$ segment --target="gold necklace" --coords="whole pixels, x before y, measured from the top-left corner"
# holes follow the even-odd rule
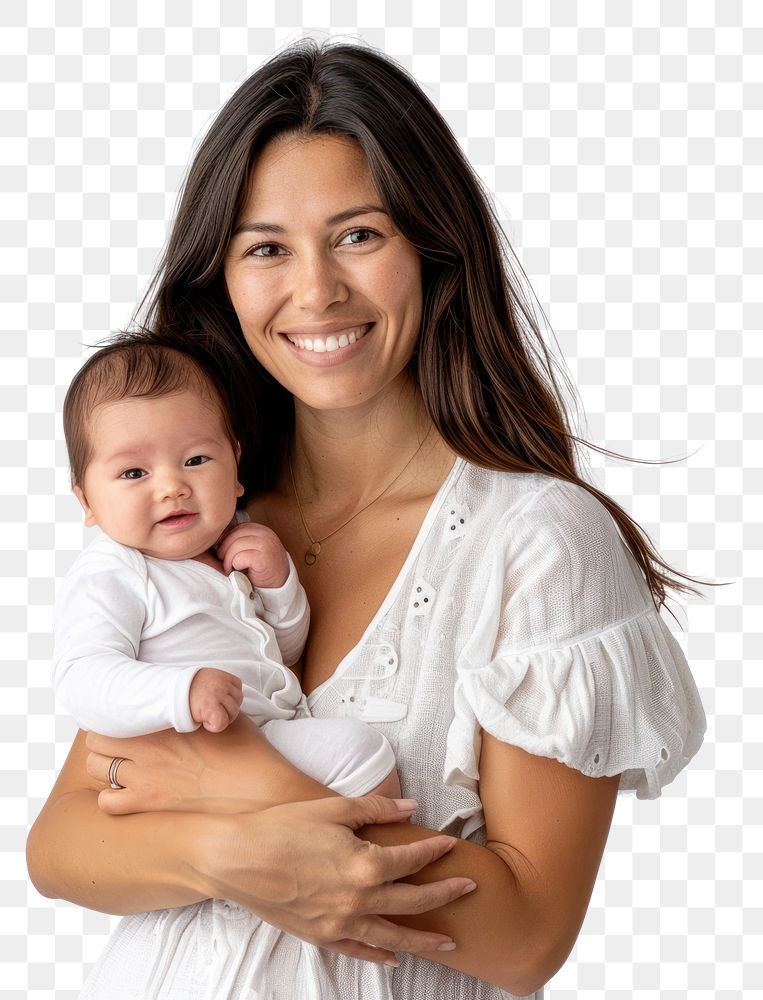
[[[401,477],[421,450],[429,435],[431,425],[426,434],[417,448],[405,464],[391,481],[368,503],[341,524],[326,535],[319,539],[314,538],[307,524],[297,490],[294,476],[290,448],[287,453],[291,482],[301,521],[305,531],[311,543],[304,555],[304,560],[307,565],[312,565],[316,562],[323,543],[341,530],[385,495]]]

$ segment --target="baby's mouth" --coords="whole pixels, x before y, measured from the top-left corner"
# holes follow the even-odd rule
[[[159,524],[167,526],[175,526],[190,523],[197,515],[196,513],[185,511],[178,511],[170,514],[158,522]]]

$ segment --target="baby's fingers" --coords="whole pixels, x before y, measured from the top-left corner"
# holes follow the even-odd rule
[[[243,693],[241,692],[236,696],[228,696],[223,699],[222,704],[228,716],[228,723],[232,723],[237,717],[240,711],[240,706],[243,699]]]
[[[217,705],[204,712],[202,720],[203,728],[210,732],[216,733],[221,732],[226,728],[232,720],[222,701]],[[238,714],[238,708],[235,713]]]

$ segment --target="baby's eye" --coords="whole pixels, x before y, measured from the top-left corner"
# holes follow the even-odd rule
[[[138,468],[134,468],[123,471],[119,478],[130,480],[137,480],[144,477],[146,474],[145,470]]]
[[[192,467],[200,465],[206,463],[210,459],[206,456],[201,455],[197,456],[194,456],[188,459],[185,463],[185,467]]]

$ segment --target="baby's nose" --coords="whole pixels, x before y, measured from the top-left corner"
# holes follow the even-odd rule
[[[190,487],[186,478],[177,473],[168,473],[161,477],[157,484],[159,488],[158,491],[162,499],[167,498],[186,496],[190,495]]]

